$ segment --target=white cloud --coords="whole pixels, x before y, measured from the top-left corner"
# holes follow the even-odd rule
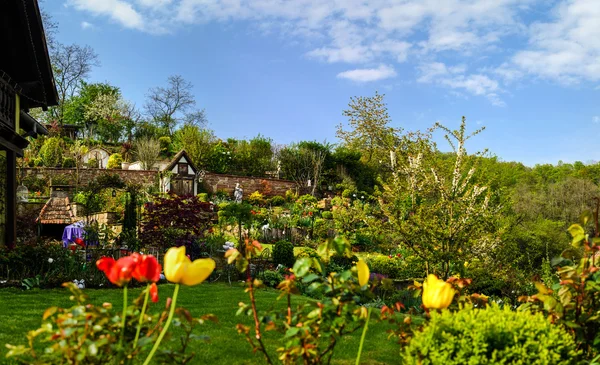
[[[451,89],[460,90],[476,96],[485,96],[494,106],[504,106],[506,105],[497,94],[502,91],[498,82],[483,74],[466,74],[467,69],[465,65],[457,65],[449,67],[445,64],[440,62],[432,62],[419,65],[420,77],[416,80],[421,83],[431,83],[444,86]]]
[[[94,26],[93,24],[86,21],[82,21],[81,24],[80,23],[82,29],[87,30],[85,29],[90,29],[94,28]]]
[[[377,68],[357,69],[345,71],[338,74],[336,78],[348,79],[357,82],[368,82],[377,81],[394,77],[398,74],[396,72],[392,67],[385,65],[381,65]]]
[[[554,10],[554,21],[534,23],[530,28],[528,48],[517,52],[512,59],[513,64],[524,71],[537,76],[558,81],[564,83],[577,83],[583,81],[600,81],[600,33],[600,5],[597,0],[568,0],[559,4]]]
[[[99,16],[106,16],[127,28],[143,30],[145,29],[143,16],[133,8],[131,4],[122,0],[69,0],[69,4],[79,10],[86,11]]]
[[[303,45],[306,58],[329,63],[346,63],[358,68],[340,73],[338,77],[360,79],[369,74],[387,74],[397,63],[417,64],[417,81],[446,87],[456,93],[484,96],[497,106],[503,104],[499,96],[507,85],[531,76],[554,80],[567,84],[585,81],[600,81],[600,0],[559,0],[548,2],[540,0],[269,0],[64,0],[75,9],[112,20],[126,28],[152,33],[175,32],[184,27],[213,22],[241,22],[265,34],[276,35],[287,44]],[[374,64],[389,65],[376,68],[364,68]],[[478,71],[466,73],[469,67]],[[539,20],[529,24],[534,16]],[[460,64],[448,67],[457,60]]]

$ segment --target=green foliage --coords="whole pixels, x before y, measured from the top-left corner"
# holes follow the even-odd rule
[[[575,364],[582,353],[576,350],[576,345],[572,337],[565,330],[553,325],[540,314],[535,315],[525,312],[512,312],[508,306],[503,309],[495,304],[484,309],[474,309],[470,305],[455,313],[446,310],[439,313],[431,311],[431,320],[422,332],[417,332],[403,353],[403,364],[453,365],[452,364]]]
[[[294,253],[294,248],[293,244],[287,241],[277,241],[273,247],[272,255],[274,264],[280,264],[286,267],[291,268],[295,262]]]
[[[298,194],[294,191],[290,189],[291,190],[287,190],[285,194],[285,198],[286,202],[290,203],[291,202],[295,202],[298,198]]]
[[[269,204],[274,207],[283,206],[285,203],[285,198],[281,196],[274,196],[268,200]]]
[[[263,194],[262,194],[258,191],[256,191],[249,195],[247,199],[248,203],[253,205],[260,206],[264,205],[265,201]]]
[[[58,137],[49,137],[44,143],[40,150],[40,157],[42,158],[43,162],[46,167],[60,167],[62,163],[63,157],[63,144],[62,140]]]
[[[40,157],[36,157],[34,160],[34,167],[39,167],[43,166],[44,163],[42,158]]]
[[[168,157],[171,153],[172,155],[173,149],[171,139],[171,138],[167,136],[163,136],[158,139],[160,147],[160,155]]]
[[[111,155],[110,156],[108,160],[107,167],[109,169],[121,169],[121,165],[123,161],[123,159],[120,153],[115,153]]]
[[[65,157],[63,160],[62,165],[63,168],[74,168],[75,166],[75,161],[73,158],[69,157]]]
[[[199,201],[203,202],[207,202],[209,201],[209,197],[208,193],[199,193],[198,196]]]
[[[184,149],[190,157],[192,161],[198,168],[205,169],[211,168],[210,159],[212,154],[213,146],[216,142],[216,138],[212,131],[198,127],[198,126],[187,124],[175,132],[173,140],[177,149]],[[226,172],[224,171],[218,171],[210,169],[210,171],[219,172]]]
[[[59,241],[35,241],[31,243],[23,243],[16,246],[13,250],[9,250],[5,247],[0,248],[0,274],[4,278],[11,281],[25,281],[36,284],[30,287],[50,288],[59,286],[64,282],[84,279],[87,286],[96,287],[108,284],[105,278],[93,265],[88,267],[80,254],[73,255],[70,250],[65,249]]]
[[[482,131],[478,130],[470,134],[466,134],[466,120],[464,116],[459,129],[452,131],[440,125],[435,125],[446,133],[446,137],[454,151],[451,157],[452,168],[445,170],[442,163],[439,167],[435,159],[431,160],[425,148],[421,148],[418,154],[408,156],[407,161],[398,165],[392,179],[385,184],[381,207],[392,226],[392,230],[399,239],[407,244],[414,253],[429,262],[431,271],[437,273],[444,278],[449,277],[453,268],[457,267],[474,256],[489,258],[498,241],[502,215],[500,202],[494,196],[499,192],[492,192],[485,186],[474,181],[477,158],[483,154],[468,155],[465,148],[466,141]]]
[[[99,161],[95,158],[89,158],[86,164],[88,168],[98,168],[99,166]]]
[[[259,351],[266,357],[268,363],[272,363],[268,350],[261,335],[262,331],[275,331],[286,338],[286,344],[277,350],[279,359],[286,364],[302,363],[307,364],[315,364],[330,363],[335,348],[343,336],[361,328],[367,315],[367,309],[359,305],[358,299],[361,295],[368,296],[370,292],[360,285],[356,278],[357,267],[339,272],[332,272],[323,276],[323,268],[330,260],[331,252],[338,256],[351,257],[350,244],[342,238],[328,241],[319,246],[318,252],[319,258],[304,257],[297,260],[293,267],[293,275],[286,276],[278,287],[281,293],[280,298],[287,298],[287,308],[283,311],[274,310],[258,311],[255,299],[255,289],[264,286],[260,280],[252,280],[249,274],[248,260],[256,253],[256,243],[246,244],[245,255],[241,255],[236,249],[228,256],[236,262],[236,266],[242,271],[247,271],[247,281],[250,304],[241,303],[237,315],[244,314],[255,318],[255,327],[251,334],[251,327],[239,323],[237,327],[239,334],[243,334],[252,347],[254,352]],[[292,305],[291,295],[298,292],[299,286],[305,286],[308,294],[320,293],[321,300],[309,302],[303,305]]]
[[[27,363],[113,364],[126,362],[130,364],[139,362],[130,359],[142,360],[157,340],[167,312],[167,308],[161,313],[144,313],[143,321],[139,319],[143,302],[144,292],[130,305],[124,303],[127,307],[123,313],[119,307],[109,303],[97,306],[89,302],[88,296],[73,283],[63,284],[72,294],[70,298],[74,302],[71,308],[49,307],[43,314],[41,327],[35,330],[29,331],[27,335],[28,345],[6,345],[9,351],[5,356]],[[174,325],[181,328],[181,348],[170,348],[165,360],[169,362],[188,363],[195,354],[186,354],[184,350],[188,347],[195,326],[213,317],[209,315],[199,318],[193,318],[187,309],[179,308],[175,311],[177,320]],[[134,347],[134,335],[139,322],[140,332],[144,334]],[[36,346],[47,346],[43,351],[36,351]],[[128,328],[122,330],[122,324]]]
[[[549,280],[550,287],[541,283],[535,283],[537,294],[522,299],[525,303],[522,308],[543,312],[555,322],[565,327],[574,333],[577,341],[589,359],[600,354],[600,294],[600,270],[597,265],[597,253],[600,242],[597,231],[592,237],[585,229],[592,219],[592,214],[588,211],[581,215],[579,224],[574,224],[569,227],[569,232],[572,237],[572,249],[565,250],[561,257],[553,259],[553,264],[559,266],[557,281]],[[585,254],[580,260],[573,260],[573,251],[579,251],[582,247]],[[595,229],[599,226],[596,213]]]
[[[330,211],[323,211],[321,215],[323,219],[333,219],[333,213]]]
[[[284,280],[284,277],[279,271],[265,270],[258,275],[258,279],[262,281],[265,285],[269,287],[276,288],[279,284],[281,282]]]
[[[250,140],[227,139],[228,150],[225,155],[231,157],[230,164],[230,171],[238,175],[262,177],[266,175],[266,172],[276,170],[273,161],[272,139],[259,135]],[[232,154],[228,155],[229,151]]]

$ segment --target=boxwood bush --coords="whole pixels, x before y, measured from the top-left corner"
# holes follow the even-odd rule
[[[422,332],[418,332],[405,349],[402,364],[438,365],[473,364],[577,364],[581,353],[576,350],[576,345],[571,335],[560,327],[552,324],[540,314],[533,314],[529,312],[514,312],[506,305],[503,309],[494,304],[484,309],[478,309],[468,306],[457,312],[444,311],[431,313],[431,320]]]
[[[294,252],[294,248],[293,244],[287,241],[279,241],[274,244],[272,256],[273,260],[276,265],[280,264],[289,268],[293,266],[295,261]]]

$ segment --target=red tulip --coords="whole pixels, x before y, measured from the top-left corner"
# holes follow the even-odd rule
[[[74,243],[82,247],[85,247],[85,243],[84,240],[78,237],[74,241]]]
[[[156,283],[152,283],[150,287],[150,293],[151,299],[153,303],[157,303],[159,299],[158,296],[158,289]]]
[[[133,272],[136,267],[136,263],[132,256],[123,257],[116,261],[111,257],[103,257],[96,262],[98,269],[104,272],[110,282],[118,286],[124,286],[131,280]]]
[[[133,277],[137,280],[141,282],[155,282],[159,281],[160,277],[161,270],[161,266],[153,255],[143,255],[136,253],[130,256],[132,257],[136,264],[135,268],[133,272]]]

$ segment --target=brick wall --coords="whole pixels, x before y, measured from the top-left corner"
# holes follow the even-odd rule
[[[218,174],[207,172],[204,178],[203,184],[209,191],[214,193],[218,190],[223,190],[233,194],[236,183],[240,183],[244,191],[244,196],[247,196],[256,191],[263,192],[265,185],[261,182],[266,182],[271,188],[271,196],[276,195],[284,196],[286,191],[291,189],[295,190],[295,183],[291,181],[266,178],[250,177],[222,174]],[[157,171],[124,170],[118,169],[91,169],[85,168],[79,170],[80,182],[80,186],[85,186],[92,180],[98,176],[104,174],[117,174],[126,182],[132,182],[146,184],[154,184],[157,180]],[[76,169],[52,168],[23,168],[23,176],[34,176],[44,179],[64,180],[68,181],[70,185],[75,185]]]
[[[216,192],[218,190],[223,190],[233,194],[236,184],[239,183],[242,187],[244,192],[244,196],[248,196],[255,191],[263,192],[265,184],[261,182],[266,182],[271,188],[270,196],[279,195],[284,196],[286,191],[291,189],[295,190],[295,183],[291,181],[266,178],[249,177],[223,174],[206,173],[204,180],[204,186],[212,192]]]
[[[105,169],[93,169],[83,168],[79,170],[80,186],[86,185],[98,176],[104,174],[117,174],[126,182],[131,182],[147,184],[152,184],[156,182],[157,171],[145,171],[127,170],[113,169],[109,170]],[[23,171],[24,176],[28,176],[32,175],[40,178],[57,180],[58,179],[63,180],[67,179],[70,185],[75,185],[76,169],[54,168],[24,168]]]

